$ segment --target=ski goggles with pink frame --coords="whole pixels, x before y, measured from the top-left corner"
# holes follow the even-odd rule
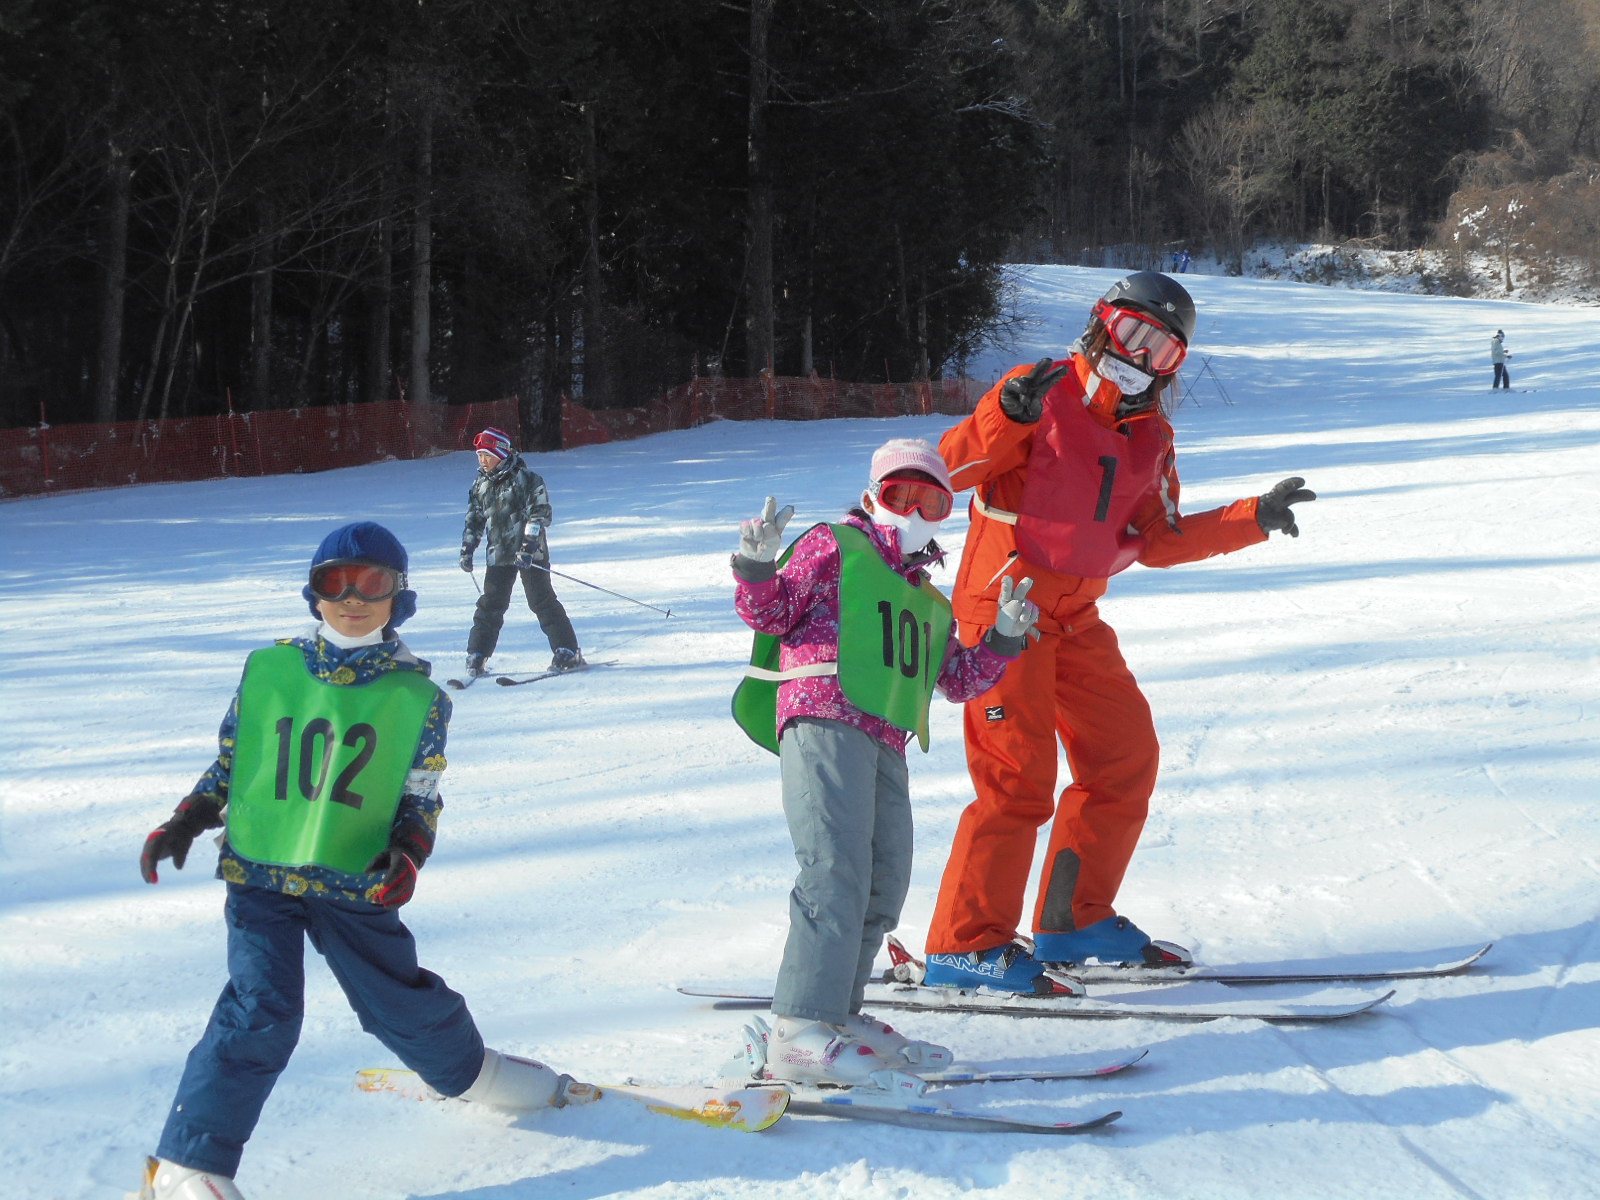
[[[931,481],[890,476],[869,486],[869,494],[888,511],[901,516],[909,516],[914,511],[920,511],[925,519],[936,522],[941,521],[949,515],[953,507],[953,497],[950,491]]]
[[[1137,365],[1139,355],[1144,357],[1146,369],[1157,375],[1171,374],[1177,370],[1186,356],[1187,348],[1183,341],[1153,318],[1134,309],[1117,307],[1102,300],[1096,304],[1092,314],[1101,321],[1108,334],[1113,347],[1120,356]]]

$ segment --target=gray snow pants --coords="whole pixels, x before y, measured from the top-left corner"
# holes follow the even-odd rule
[[[864,987],[886,934],[896,927],[909,886],[913,851],[913,830],[906,759],[865,732],[833,719],[796,718],[785,726],[779,741],[783,805],[800,870],[790,896],[790,928],[772,1002],[773,1014],[838,1024],[861,1008]]]

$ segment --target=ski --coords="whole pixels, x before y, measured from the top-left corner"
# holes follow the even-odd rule
[[[457,690],[464,690],[470,687],[480,679],[491,677],[498,673],[487,672],[470,676],[465,679],[451,678],[445,680],[448,686]]]
[[[1069,1121],[1039,1121],[959,1109],[924,1099],[915,1088],[906,1088],[903,1095],[873,1087],[851,1088],[818,1088],[792,1084],[753,1088],[752,1091],[779,1091],[791,1097],[786,1110],[790,1116],[814,1116],[861,1120],[931,1131],[985,1133],[1018,1133],[1052,1135],[1082,1134],[1108,1125],[1123,1116],[1118,1110]]]
[[[1156,1018],[1177,1020],[1248,1019],[1278,1022],[1320,1022],[1348,1018],[1369,1011],[1395,995],[1393,991],[1330,1003],[1287,1000],[1264,1001],[1242,1000],[1223,985],[1212,985],[1214,981],[1179,981],[1158,992],[1058,998],[900,984],[868,984],[865,997],[867,1007],[911,1011],[1074,1019]],[[724,1009],[770,1008],[772,996],[766,992],[679,986],[679,993],[713,1000],[713,1007]]]
[[[758,1132],[769,1128],[783,1116],[791,1101],[789,1093],[781,1089],[681,1087],[653,1087],[629,1084],[592,1085],[597,1100],[615,1096],[633,1101],[655,1113],[695,1123],[745,1132]],[[401,1068],[368,1068],[357,1071],[356,1086],[361,1091],[374,1093],[389,1092],[414,1100],[441,1101],[447,1099],[426,1085],[414,1071]]]
[[[1149,1051],[1143,1049],[1118,1058],[1050,1068],[1028,1069],[971,1069],[958,1067],[939,1072],[922,1074],[921,1078],[931,1085],[948,1086],[1001,1082],[1034,1082],[1094,1078],[1112,1075],[1133,1066],[1145,1058]]]
[[[618,659],[598,662],[589,662],[579,667],[563,670],[549,670],[525,676],[518,676],[511,673],[496,673],[496,683],[502,686],[510,687],[533,683],[558,676],[574,675],[592,668],[617,665]]]
[[[949,1087],[976,1084],[1010,1082],[1044,1082],[1098,1078],[1115,1074],[1135,1065],[1146,1057],[1148,1051],[1142,1049],[1120,1057],[1045,1068],[991,1069],[956,1067],[933,1073],[919,1073],[919,1077],[930,1086]],[[783,1082],[763,1076],[742,1085],[748,1087],[760,1087]],[[732,1077],[721,1082],[733,1084]]]
[[[488,671],[462,679],[450,678],[446,680],[448,686],[457,690],[465,690],[481,679],[492,678],[501,686],[517,686],[521,684],[535,682],[555,676],[576,674],[591,667],[616,665],[618,660],[610,660],[601,662],[587,663],[580,667],[567,670],[548,670],[527,675],[522,675],[512,672]]]
[[[1139,966],[1106,966],[1095,964],[1066,964],[1060,969],[1083,983],[1160,984],[1201,981],[1230,985],[1271,984],[1322,984],[1396,981],[1456,974],[1465,971],[1488,953],[1494,943],[1435,951],[1386,952],[1315,959],[1225,965]],[[883,973],[883,982],[921,983],[924,965],[892,935],[886,941],[892,966]]]
[[[1214,966],[1204,965],[1169,968],[1074,966],[1066,968],[1075,978],[1094,983],[1114,982],[1136,984],[1153,984],[1200,980],[1232,985],[1287,983],[1343,983],[1378,982],[1446,976],[1464,972],[1487,954],[1493,943],[1479,947],[1435,952],[1344,956],[1336,958]]]

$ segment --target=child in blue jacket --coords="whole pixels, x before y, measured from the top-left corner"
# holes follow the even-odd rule
[[[220,731],[218,757],[170,818],[147,837],[139,865],[146,883],[156,884],[161,859],[181,868],[196,837],[222,827],[217,875],[225,881],[229,977],[201,1039],[191,1052],[154,1156],[148,1158],[140,1200],[243,1200],[232,1178],[264,1105],[298,1040],[304,1009],[304,939],[324,957],[364,1027],[441,1095],[518,1109],[563,1105],[572,1079],[538,1063],[487,1050],[463,998],[418,963],[415,941],[398,916],[433,848],[451,702],[394,631],[416,610],[416,593],[407,587],[407,552],[381,525],[366,521],[337,528],[317,547],[302,594],[320,623],[309,637],[286,638],[251,654]]]

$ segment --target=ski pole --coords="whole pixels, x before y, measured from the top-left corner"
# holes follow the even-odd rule
[[[574,577],[534,561],[533,566],[548,573],[627,601],[634,604],[662,613],[668,618],[672,615],[669,609],[664,609]]]
[[[475,571],[475,569],[470,572],[471,577],[478,592],[481,596],[483,591],[482,587],[478,582]]]
[[[1211,355],[1203,357],[1202,366],[1203,373],[1209,376],[1213,381],[1224,401],[1229,406],[1233,405],[1231,398],[1221,380],[1211,365]]]

